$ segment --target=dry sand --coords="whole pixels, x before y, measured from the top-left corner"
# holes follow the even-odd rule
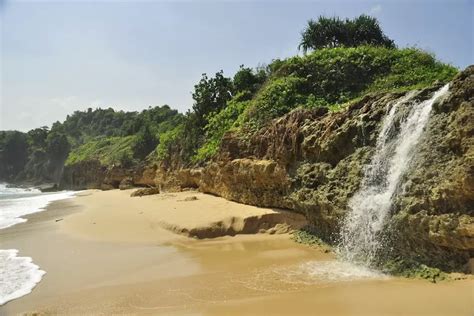
[[[65,219],[60,226],[66,232],[97,240],[117,241],[162,242],[168,239],[175,239],[174,234],[164,234],[162,229],[192,237],[209,238],[244,233],[248,234],[261,232],[274,233],[286,233],[291,227],[298,228],[306,224],[304,216],[283,210],[264,208],[241,204],[218,197],[193,191],[162,194],[131,198],[130,194],[134,190],[114,191],[89,191],[78,195],[79,204],[87,205],[82,212]]]
[[[344,281],[318,279],[311,276],[313,270],[300,267],[317,267],[322,263],[334,263],[332,255],[291,241],[287,234],[273,235],[267,234],[241,235],[200,240],[171,233],[170,229],[190,236],[193,231],[215,234],[249,232],[262,229],[271,233],[285,231],[285,227],[270,228],[274,222],[265,218],[269,214],[282,214],[279,210],[263,209],[242,205],[211,196],[193,192],[130,198],[130,191],[88,191],[79,194],[77,198],[53,203],[47,211],[30,215],[28,222],[0,231],[1,249],[18,248],[22,256],[30,256],[47,273],[32,293],[0,307],[0,315],[11,315],[31,311],[38,311],[46,314],[97,315],[125,314],[172,315],[473,315],[474,288],[472,279],[434,284],[425,281],[390,278]],[[247,218],[258,218],[265,224],[246,226]],[[197,200],[184,202],[188,196],[196,196]],[[298,217],[288,220],[300,224]]]

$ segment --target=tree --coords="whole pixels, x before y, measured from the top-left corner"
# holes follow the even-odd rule
[[[208,118],[211,113],[218,112],[225,107],[228,101],[232,99],[234,89],[232,79],[224,76],[222,70],[215,74],[215,77],[210,78],[204,73],[201,79],[194,87],[194,91],[192,95],[194,102],[192,110],[187,112],[184,119],[183,128],[184,138],[180,141],[182,145],[182,154],[183,160],[188,160],[188,158],[194,155],[198,147],[204,142],[205,136],[204,128],[208,122]]]
[[[133,156],[138,159],[143,159],[156,148],[157,144],[157,140],[155,136],[151,133],[149,128],[145,125],[140,131],[137,135],[135,143],[132,148],[133,152]]]
[[[323,48],[332,48],[340,46],[352,47],[364,45],[383,46],[389,48],[395,48],[393,40],[389,39],[383,32],[377,19],[366,15],[361,15],[354,19],[347,19],[343,20],[337,17],[328,18],[321,15],[317,21],[309,20],[306,28],[302,33],[301,41],[298,48],[305,53],[309,50],[315,50]]]
[[[205,74],[203,74],[201,79],[198,84],[194,86],[195,91],[192,95],[194,101],[193,110],[196,115],[196,119],[197,127],[202,128],[206,125],[207,122],[206,117],[209,113],[221,110],[232,97],[233,89],[232,81],[230,78],[224,77],[222,70],[215,74],[215,78],[210,78]]]
[[[253,94],[259,89],[266,79],[267,75],[264,69],[260,69],[256,71],[243,65],[242,64],[237,72],[234,76],[233,80],[233,84],[235,92],[242,92],[247,91]]]
[[[32,147],[39,148],[45,148],[46,146],[46,141],[48,134],[49,130],[47,126],[43,126],[43,127],[30,130],[27,134],[28,134],[30,140],[30,144]]]
[[[29,148],[28,143],[27,135],[24,133],[16,131],[0,132],[0,178],[8,178],[16,176],[23,168],[27,162],[29,153],[27,148]]]
[[[51,131],[48,136],[46,140],[46,144],[47,152],[52,162],[64,162],[68,156],[71,146],[65,134],[58,131]]]

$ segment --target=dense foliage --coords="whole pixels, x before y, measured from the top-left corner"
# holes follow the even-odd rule
[[[194,102],[192,110],[187,113],[182,126],[165,134],[158,147],[157,152],[158,158],[169,165],[171,160],[178,160],[178,165],[202,161],[215,153],[224,131],[236,120],[235,109],[240,108],[239,115],[245,106],[238,106],[237,103],[249,100],[254,96],[267,79],[269,70],[265,68],[252,69],[241,65],[233,78],[224,77],[223,71],[218,72],[211,78],[204,74],[199,82],[194,88],[193,98]],[[215,118],[222,110],[224,113]],[[225,119],[221,123],[220,119]]]
[[[165,105],[160,107],[151,107],[141,112],[131,112],[115,111],[111,108],[82,111],[77,111],[67,117],[63,123],[57,122],[52,125],[51,130],[46,127],[33,129],[26,133],[15,131],[0,132],[0,179],[9,181],[26,180],[57,181],[64,164],[68,165],[87,160],[98,160],[105,165],[115,164],[125,166],[130,166],[144,160],[150,153],[154,152],[161,134],[173,128],[183,121],[184,116]]]
[[[26,134],[20,132],[14,131],[9,131],[3,132],[3,130],[0,134],[0,174],[7,178],[17,174],[22,171],[27,162],[28,156],[28,138]]]
[[[400,50],[369,46],[361,46],[353,48],[322,49],[302,57],[294,57],[282,62],[278,69],[265,86],[256,96],[247,111],[247,120],[251,121],[260,126],[270,119],[280,116],[299,106],[307,107],[324,106],[343,104],[366,93],[374,91],[387,91],[399,89],[413,89],[429,85],[438,80],[444,82],[449,80],[457,73],[456,69],[438,62],[431,54],[415,49],[404,49]]]
[[[72,150],[69,155],[66,161],[66,165],[70,165],[92,159],[99,160],[104,165],[119,165],[127,167],[133,164],[133,146],[136,140],[136,136],[127,136],[123,137],[115,136],[110,137],[105,137],[94,139]]]
[[[397,90],[407,90],[425,87],[437,81],[446,82],[452,79],[457,72],[455,68],[437,61],[432,55],[417,49],[392,49],[370,46],[361,46],[350,48],[320,49],[302,57],[298,56],[283,60],[278,60],[269,65],[269,76],[264,85],[250,98],[242,98],[239,94],[229,101],[224,109],[209,116],[208,123],[204,129],[206,140],[196,153],[194,161],[205,161],[216,153],[223,135],[230,129],[240,129],[244,131],[254,131],[263,126],[272,119],[283,115],[298,107],[314,108],[324,106],[334,110],[370,92],[385,92]]]
[[[362,15],[353,19],[341,19],[337,17],[329,17],[320,16],[317,21],[309,20],[306,28],[302,33],[301,41],[298,48],[303,50],[305,53],[309,50],[316,50],[324,48],[332,48],[341,46],[348,47],[353,47],[366,45],[377,46],[381,46],[389,48],[395,48],[394,42],[385,35],[382,30],[377,19],[366,15]]]

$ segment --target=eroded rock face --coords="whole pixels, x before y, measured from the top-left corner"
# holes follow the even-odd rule
[[[142,165],[131,168],[126,168],[119,166],[104,166],[97,160],[91,160],[82,162],[69,166],[65,166],[61,180],[60,187],[64,189],[103,189],[105,190],[118,188],[127,189],[138,186],[154,186],[157,167],[156,165]]]
[[[285,169],[274,161],[270,160],[264,160],[243,158],[219,163],[212,163],[203,170],[199,185],[199,189],[204,192],[221,196],[231,200],[243,203],[268,207],[291,208],[289,202],[285,197],[289,195],[291,184],[290,179]]]
[[[474,66],[470,66],[451,83],[450,92],[446,99],[434,104],[430,120],[417,149],[417,152],[408,172],[404,176],[403,183],[394,202],[393,232],[397,233],[395,245],[404,245],[404,249],[412,249],[414,253],[424,250],[426,259],[436,262],[447,262],[443,268],[450,269],[474,256],[474,91]]]
[[[281,118],[275,120],[248,139],[236,139],[236,135],[226,135],[218,159],[204,168],[200,186],[201,190],[225,197],[240,202],[262,206],[281,207],[304,213],[310,221],[326,239],[335,239],[342,219],[347,209],[347,201],[358,188],[363,174],[363,166],[370,160],[381,119],[386,112],[387,104],[401,96],[400,94],[370,95],[341,112],[329,113],[326,109],[296,110]]]
[[[60,184],[60,187],[64,189],[100,189],[105,180],[106,167],[102,166],[99,161],[95,160],[82,162],[71,166],[65,166],[64,169]]]
[[[85,184],[117,186],[126,177],[132,177],[133,184],[152,185],[164,190],[181,190],[185,188],[194,188],[235,201],[258,206],[284,208],[304,214],[315,230],[327,240],[337,240],[341,222],[347,211],[349,200],[359,188],[363,175],[364,167],[371,159],[383,117],[387,114],[387,105],[405,94],[371,94],[339,112],[329,112],[325,109],[298,109],[274,121],[251,136],[229,133],[224,137],[218,156],[201,169],[186,169],[167,167],[141,167],[134,170],[107,170],[93,162],[75,169],[65,169],[65,181],[77,187]],[[450,93],[445,99],[435,104],[425,131],[417,146],[417,151],[393,199],[392,216],[388,224],[387,233],[392,241],[393,254],[416,259],[420,262],[450,270],[459,270],[474,255],[474,66],[470,66],[451,83]],[[440,86],[435,86],[417,93],[413,98],[418,101],[428,99]]]
[[[337,240],[340,224],[346,213],[349,200],[359,188],[364,169],[374,152],[374,145],[389,103],[399,99],[404,94],[378,94],[367,96],[341,112],[329,113],[325,110],[296,110],[274,121],[250,137],[229,134],[225,136],[218,158],[199,171],[200,177],[191,182],[201,190],[239,202],[262,206],[287,208],[304,214],[315,229],[328,240]],[[419,143],[415,157],[404,176],[393,200],[392,216],[388,224],[387,233],[392,241],[393,254],[413,258],[420,262],[450,270],[460,270],[470,257],[474,256],[474,92],[474,65],[464,71],[451,83],[450,94],[443,100],[435,104],[427,127]],[[424,100],[430,98],[439,85],[414,94],[414,100]],[[180,180],[175,185],[180,188]]]

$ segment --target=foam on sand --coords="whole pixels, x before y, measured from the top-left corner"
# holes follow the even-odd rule
[[[27,220],[21,217],[23,216],[41,211],[51,202],[69,198],[74,196],[74,192],[66,192],[42,193],[38,190],[34,189],[8,188],[4,185],[0,185],[0,230],[27,221]]]
[[[304,275],[307,275],[307,280],[311,282],[341,282],[372,279],[385,279],[389,277],[378,271],[373,270],[367,267],[337,260],[331,260],[329,261],[311,261],[301,264],[296,271]]]
[[[18,250],[12,249],[7,250],[0,250],[0,260],[2,267],[0,270],[0,305],[2,305],[9,301],[25,295],[31,292],[34,287],[40,282],[45,272],[39,269],[39,267],[33,263],[31,257],[17,257]]]
[[[43,211],[49,203],[55,201],[73,197],[75,193],[66,191],[62,192],[44,193],[34,188],[16,188],[8,187],[6,184],[0,183],[0,229],[4,229],[17,224],[28,221],[21,216]],[[31,292],[38,282],[40,282],[45,272],[32,262],[32,258],[28,257],[17,257],[18,251],[17,249],[0,250],[0,306],[9,301],[27,294]]]

